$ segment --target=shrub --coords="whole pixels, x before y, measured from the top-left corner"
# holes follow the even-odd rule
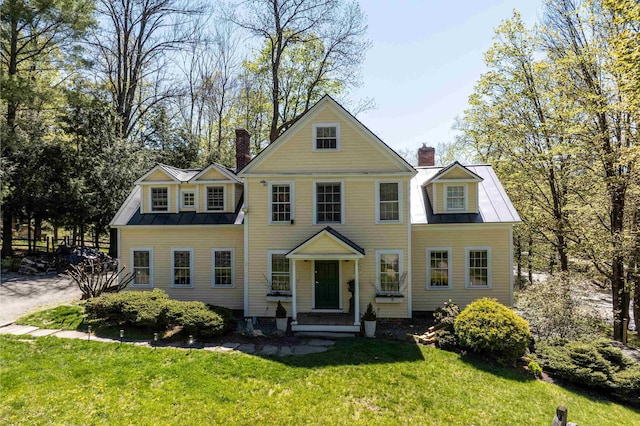
[[[146,328],[158,328],[163,329],[167,328],[169,324],[162,322],[160,315],[165,305],[169,299],[167,294],[157,288],[150,292],[140,292],[136,291],[104,294],[98,297],[90,299],[86,302],[85,309],[89,319],[99,319],[111,324],[135,326]]]
[[[278,301],[278,302],[275,313],[276,318],[286,318],[287,316],[287,312],[283,305],[282,305],[280,301]]]
[[[604,339],[589,342],[556,340],[538,343],[535,356],[537,361],[556,376],[575,384],[605,391],[640,405],[640,367],[630,359],[623,355],[619,349],[612,347],[608,341]]]
[[[543,370],[542,369],[538,363],[534,361],[530,361],[528,365],[528,368],[532,375],[537,378],[541,378]]]
[[[468,348],[476,352],[482,352],[496,355],[507,360],[514,361],[524,354],[531,337],[527,322],[505,306],[492,299],[483,298],[475,301],[470,304],[459,314],[454,323],[455,331],[461,346]]]
[[[170,300],[166,304],[160,316],[162,322],[176,326],[182,326],[185,332],[203,337],[210,337],[222,334],[224,330],[224,322],[220,315],[210,310],[204,303],[195,301],[189,302]]]
[[[362,317],[363,321],[376,321],[377,317],[377,315],[373,307],[371,301],[368,305],[366,310]]]
[[[599,334],[604,320],[592,309],[588,308],[576,292],[586,285],[587,280],[575,274],[559,273],[544,281],[531,284],[524,289],[516,293],[515,308],[529,323],[532,333],[539,338],[561,338],[573,340],[583,337]]]
[[[218,306],[216,305],[206,304],[207,308],[212,311],[219,315],[222,319],[224,324],[224,332],[235,330],[236,326],[236,320],[231,309],[224,307]]]

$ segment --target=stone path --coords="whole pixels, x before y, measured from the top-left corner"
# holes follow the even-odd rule
[[[179,343],[160,343],[157,347],[169,347],[183,349],[203,350],[217,352],[234,352],[264,356],[278,356],[305,355],[327,351],[331,346],[335,345],[335,341],[322,339],[312,339],[303,341],[301,345],[279,345],[267,344],[260,346],[253,343],[243,343],[229,342],[221,344],[203,343],[196,342],[192,347],[186,346]],[[35,337],[47,337],[51,336],[61,338],[90,340],[103,342],[120,343],[119,339],[104,338],[83,332],[67,330],[45,329],[40,329],[36,327],[13,324],[0,327],[0,334],[19,335],[27,335]],[[132,341],[124,339],[123,343],[132,344],[139,346],[152,346],[151,341]]]

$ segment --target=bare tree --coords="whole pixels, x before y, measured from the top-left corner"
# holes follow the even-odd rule
[[[131,139],[142,117],[154,106],[178,93],[168,73],[171,54],[193,40],[193,35],[196,31],[193,17],[203,12],[204,8],[194,2],[175,0],[97,0],[97,9],[100,26],[93,34],[89,43],[96,49],[102,73],[101,78],[111,91],[114,106],[121,119],[120,136]]]
[[[340,0],[252,0],[237,4],[232,13],[228,13],[228,19],[266,42],[266,57],[271,78],[270,90],[272,110],[269,138],[272,142],[290,126],[319,99],[318,88],[331,82],[341,91],[359,83],[359,68],[369,44],[364,38],[366,31],[365,17],[357,3]],[[302,60],[290,61],[287,71],[283,72],[289,54],[296,49],[308,53]],[[293,86],[285,80],[293,77],[291,66],[301,67],[300,74],[306,77]],[[294,93],[287,92],[287,88],[296,88]]]

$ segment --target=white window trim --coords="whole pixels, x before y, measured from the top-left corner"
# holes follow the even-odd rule
[[[164,185],[155,185],[153,186],[149,186],[148,193],[148,211],[151,213],[172,213],[171,194],[171,190],[170,186]],[[153,210],[152,189],[163,188],[167,190],[167,211],[161,210]]]
[[[491,246],[471,246],[469,247],[465,247],[465,289],[490,289],[492,286],[492,263]],[[469,259],[470,251],[477,251],[480,250],[487,250],[487,280],[488,282],[486,286],[480,285],[470,285],[470,264]]]
[[[212,280],[212,288],[235,288],[235,248],[211,248]],[[231,285],[223,284],[217,284],[215,281],[215,253],[223,251],[227,251],[231,252]]]
[[[171,248],[171,288],[193,288],[195,281],[195,265],[194,248]],[[175,260],[174,253],[177,251],[187,251],[191,254],[189,255],[190,275],[190,285],[183,285],[175,283]]]
[[[131,273],[135,273],[134,266],[134,252],[139,251],[145,251],[149,252],[149,284],[136,284],[135,279],[131,282],[131,286],[137,288],[154,288],[154,276],[153,272],[154,268],[154,263],[153,248],[143,247],[132,247],[130,250],[131,265],[130,263]]]
[[[453,271],[452,264],[452,247],[427,247],[426,252],[426,290],[451,290],[453,277],[452,272]],[[431,263],[430,259],[431,253],[436,251],[446,251],[448,254],[448,284],[446,287],[440,286],[432,286],[430,278],[431,278]]]
[[[450,184],[443,184],[443,207],[446,212],[463,212],[468,211],[468,183],[452,183]],[[463,186],[464,207],[460,209],[449,209],[448,206],[447,199],[448,187],[457,187],[459,186]]]
[[[182,190],[181,188],[180,193],[180,205],[181,209],[195,210],[197,208],[198,204],[198,191],[195,189],[188,189]],[[192,206],[185,206],[184,203],[184,194],[186,193],[193,193],[194,197],[194,205]]]
[[[376,257],[376,261],[375,265],[376,271],[376,293],[385,294],[389,293],[390,294],[399,295],[403,295],[403,285],[401,281],[404,273],[403,262],[403,249],[380,249],[375,251]],[[398,256],[399,268],[398,272],[399,284],[399,292],[383,292],[381,288],[381,279],[380,274],[382,273],[379,267],[382,254],[397,254]]]
[[[403,223],[403,188],[402,181],[394,180],[377,180],[375,183],[375,193],[376,199],[375,206],[376,224],[396,224]],[[396,183],[398,186],[398,220],[380,220],[380,184],[384,183]]]
[[[340,151],[341,144],[340,131],[340,122],[332,122],[330,123],[314,123],[312,127],[312,150],[315,152],[331,152]],[[317,149],[317,133],[316,129],[320,127],[336,127],[336,148],[325,148]]]
[[[205,191],[204,195],[205,199],[205,203],[204,208],[205,208],[205,212],[216,213],[228,212],[227,205],[227,185],[206,185],[205,187]],[[215,187],[222,187],[223,189],[223,209],[221,210],[211,210],[209,209],[208,200],[208,188],[213,188]]]
[[[269,293],[273,293],[273,289],[271,288],[272,276],[272,256],[275,254],[281,254],[285,255],[290,251],[286,250],[267,250],[268,271],[268,275],[267,275],[269,282],[268,281],[269,289]],[[289,258],[289,269],[290,283],[290,287],[289,291],[277,290],[279,292],[285,294],[291,294],[291,286],[293,285],[292,281],[291,272],[292,271],[291,264],[292,260]]]
[[[343,180],[315,180],[312,182],[313,186],[313,225],[337,225],[345,223],[345,184]],[[341,199],[341,222],[317,222],[317,184],[337,184],[340,183]]]
[[[268,183],[268,215],[268,223],[271,224],[281,225],[290,224],[295,220],[295,183],[292,181],[275,181]],[[272,221],[273,214],[272,205],[272,185],[289,185],[290,189],[290,220],[286,221]]]

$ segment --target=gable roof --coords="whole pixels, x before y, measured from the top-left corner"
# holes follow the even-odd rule
[[[441,171],[448,168],[436,167],[417,167],[418,174],[412,178],[410,186],[411,218],[411,224],[438,224],[487,223],[516,223],[521,221],[518,214],[497,177],[494,171],[490,165],[471,165],[463,167],[479,179],[478,184],[478,203],[479,213],[434,214],[425,187],[428,182],[432,182],[437,175],[442,175]]]
[[[459,169],[468,174],[470,178],[478,182],[482,181],[484,179],[473,171],[459,163],[458,161],[455,161],[448,166],[441,169],[434,175],[423,184],[427,184],[440,179],[448,172],[455,169]]]
[[[234,172],[221,165],[216,163],[212,163],[207,167],[200,171],[189,179],[189,183],[196,183],[196,181],[207,174],[211,170],[215,170],[224,176],[233,181],[238,183],[242,183],[242,180],[239,179]]]
[[[328,226],[313,235],[286,254],[287,258],[299,259],[310,258],[316,259],[321,258],[332,258],[339,257],[343,259],[358,259],[364,257],[365,253],[364,249],[331,227]],[[339,252],[327,253],[323,252],[303,253],[307,249],[312,248],[315,243],[327,237],[342,250]]]
[[[297,119],[294,124],[259,153],[237,173],[240,176],[251,173],[271,155],[283,146],[290,137],[294,134],[304,125],[308,118],[318,111],[324,106],[328,104],[335,106],[337,111],[346,121],[351,123],[363,130],[370,140],[378,145],[389,160],[397,164],[399,168],[403,168],[408,172],[415,174],[415,169],[403,158],[392,149],[333,98],[329,95],[325,95]]]
[[[159,163],[146,173],[135,182],[136,185],[143,183],[154,183],[152,182],[145,182],[145,179],[152,175],[157,171],[160,171],[167,175],[169,179],[177,183],[183,182],[187,182],[201,170],[195,169],[181,169],[171,166]]]

